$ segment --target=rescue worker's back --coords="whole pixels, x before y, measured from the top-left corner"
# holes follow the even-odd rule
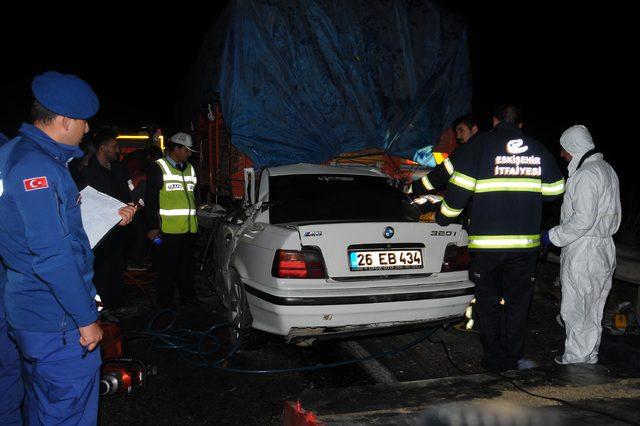
[[[564,181],[555,160],[539,142],[532,138],[526,137],[516,125],[508,123],[499,123],[492,132],[477,134],[473,142],[459,147],[456,158],[456,169],[451,178],[447,194],[437,218],[439,224],[446,225],[454,221],[473,196],[473,206],[471,210],[469,228],[470,250],[512,251],[535,250],[540,244],[540,232],[542,201],[550,200],[561,195],[564,189]]]

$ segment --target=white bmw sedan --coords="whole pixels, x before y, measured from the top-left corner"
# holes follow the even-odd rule
[[[420,211],[404,193],[393,184],[393,180],[378,170],[300,164],[263,169],[255,202],[250,201],[224,218],[214,234],[214,280],[218,294],[229,313],[229,320],[240,329],[236,336],[241,349],[256,345],[256,330],[283,336],[290,342],[318,339],[350,333],[376,332],[391,327],[420,326],[452,322],[461,317],[473,297],[474,287],[468,275],[467,233],[458,225],[442,226],[419,221]]]

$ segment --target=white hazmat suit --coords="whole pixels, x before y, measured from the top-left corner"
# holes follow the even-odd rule
[[[577,125],[567,129],[560,138],[560,145],[573,156],[568,167],[569,174],[562,206],[560,224],[549,231],[549,239],[554,246],[562,247],[561,258],[561,272],[562,292],[561,315],[564,321],[566,332],[565,350],[561,363],[597,363],[602,328],[601,324],[604,306],[611,287],[613,274],[616,266],[616,250],[612,237],[618,230],[621,219],[621,209],[618,178],[612,167],[605,161],[600,153],[592,154],[577,168],[583,156],[595,147],[586,127]]]

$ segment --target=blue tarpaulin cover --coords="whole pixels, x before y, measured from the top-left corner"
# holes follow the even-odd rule
[[[439,137],[455,118],[470,111],[471,83],[465,19],[430,1],[310,0],[237,0],[232,2],[207,36],[191,78],[191,106],[198,103],[198,108],[219,100],[234,145],[249,156],[257,167],[280,165],[302,162],[322,163],[340,154],[370,148],[379,148],[396,155],[411,159],[418,148],[437,144]]]

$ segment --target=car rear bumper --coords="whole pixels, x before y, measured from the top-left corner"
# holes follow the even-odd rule
[[[317,341],[349,337],[351,336],[376,335],[387,334],[397,332],[407,332],[413,330],[419,330],[432,327],[438,327],[457,322],[462,318],[459,314],[456,316],[431,320],[425,320],[387,323],[379,323],[364,325],[355,325],[340,327],[311,327],[291,328],[289,333],[285,337],[286,343],[298,343],[302,341],[309,340]]]
[[[462,316],[467,306],[473,298],[474,286],[470,280],[440,284],[414,285],[409,287],[375,288],[352,290],[328,290],[320,294],[316,291],[288,291],[275,294],[264,289],[258,289],[250,283],[245,283],[245,289],[253,318],[253,327],[278,335],[286,336],[290,339],[325,335],[364,332],[387,327],[432,323],[443,323]]]

